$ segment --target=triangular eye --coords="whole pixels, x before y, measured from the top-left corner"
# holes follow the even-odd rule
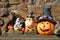
[[[48,24],[48,23],[47,22],[47,24]]]
[[[43,24],[43,23],[42,22],[42,24]]]

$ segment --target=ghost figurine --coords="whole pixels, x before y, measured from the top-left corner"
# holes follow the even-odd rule
[[[34,19],[33,12],[30,12],[26,19],[25,24],[25,32],[31,31],[30,32],[33,30],[35,24]]]
[[[26,26],[30,26],[31,25],[33,21],[32,22],[32,18],[27,18],[25,22]]]
[[[17,18],[15,23],[14,26],[14,30],[19,30],[17,29],[21,28],[22,24],[20,24],[20,18]]]

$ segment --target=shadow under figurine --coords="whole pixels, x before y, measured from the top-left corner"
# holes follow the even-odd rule
[[[51,9],[50,11],[51,7],[52,6],[45,6],[44,9],[43,14],[37,18],[37,32],[40,34],[45,35],[49,35],[54,34],[54,33],[56,22],[52,16],[51,13]]]
[[[30,12],[26,19],[25,24],[25,32],[30,32],[34,31],[35,23],[34,19],[33,12]]]

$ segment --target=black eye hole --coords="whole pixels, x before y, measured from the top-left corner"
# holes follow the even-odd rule
[[[48,23],[47,22],[47,24],[48,24]]]
[[[43,24],[43,23],[42,22],[42,24]]]

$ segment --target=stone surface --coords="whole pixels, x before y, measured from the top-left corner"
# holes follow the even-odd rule
[[[8,9],[6,8],[1,8],[0,11],[0,17],[7,16],[9,15]]]
[[[7,7],[8,3],[9,2],[0,2],[0,8],[5,7]]]
[[[54,35],[45,35],[35,34],[36,32],[31,33],[33,34],[29,34],[25,33],[27,34],[22,34],[22,33],[18,31],[19,32],[13,32],[15,31],[10,30],[8,34],[5,34],[5,36],[0,37],[0,39],[5,40],[60,40],[60,38],[58,36]]]
[[[9,0],[0,0],[3,2],[7,2]]]
[[[9,4],[19,4],[19,0],[9,0]]]

